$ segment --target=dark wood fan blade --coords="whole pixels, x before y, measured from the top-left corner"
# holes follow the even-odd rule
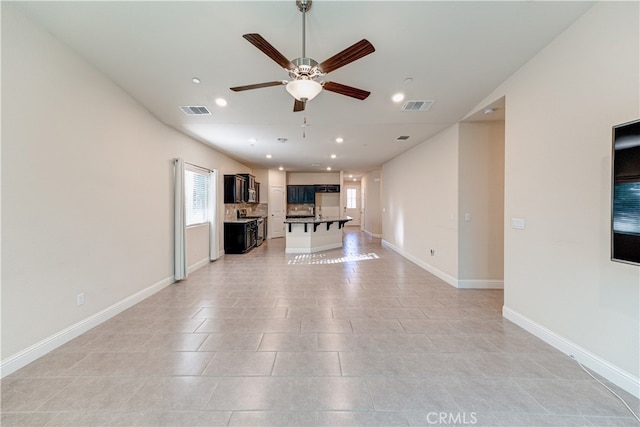
[[[365,39],[363,39],[321,63],[317,66],[324,74],[329,73],[356,60],[361,58],[374,52],[376,50],[371,43]]]
[[[231,91],[237,91],[235,92],[262,88],[276,86],[284,85],[288,83],[287,81],[271,81],[273,82],[268,82],[249,85],[233,87],[229,89],[233,90]]]
[[[244,34],[243,37],[268,56],[282,67],[288,70],[295,68],[294,64],[288,59],[283,55],[274,47],[261,36],[258,33]]]
[[[325,90],[362,100],[366,99],[370,94],[370,92],[360,89],[337,83],[333,82],[326,82],[322,85]]]
[[[306,101],[301,101],[297,99],[294,99],[294,103],[293,112],[297,112],[304,111],[304,109],[305,111]]]

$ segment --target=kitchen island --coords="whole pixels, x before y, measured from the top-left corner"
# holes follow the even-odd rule
[[[286,253],[313,253],[330,249],[341,248],[343,244],[343,233],[342,229],[345,223],[353,219],[348,216],[343,217],[309,218],[288,218],[284,221],[286,225]]]

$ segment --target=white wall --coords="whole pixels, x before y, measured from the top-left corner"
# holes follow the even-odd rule
[[[503,286],[504,193],[504,121],[461,123],[459,138],[459,214],[458,218],[459,236],[459,258],[458,279],[480,287],[499,287]]]
[[[315,199],[316,213],[320,213],[324,217],[338,217],[343,215],[340,209],[340,204],[341,202],[339,193],[316,193]]]
[[[640,77],[639,4],[635,2],[604,2],[596,5],[582,18],[496,90],[487,99],[505,95],[507,100],[505,205],[507,226],[511,217],[526,218],[526,230],[505,229],[505,306],[513,315],[529,319],[638,379],[640,347],[640,275],[639,268],[609,261],[611,129],[613,125],[640,117]]]
[[[173,174],[172,158],[181,157],[188,162],[225,173],[234,173],[244,166],[160,123],[118,87],[47,33],[34,26],[9,3],[2,2],[2,361],[21,353],[56,334],[149,287],[170,283],[173,272],[172,230]],[[76,294],[85,293],[85,305],[76,307]],[[219,218],[223,218],[223,206],[220,202]],[[220,178],[219,196],[223,191]]]
[[[505,315],[523,325],[537,331],[568,351],[576,351],[604,375],[638,394],[638,379],[640,367],[640,267],[610,262],[610,180],[611,126],[638,118],[640,114],[640,89],[639,2],[603,2],[595,5],[584,16],[479,104],[484,104],[506,95],[507,113],[505,136]],[[526,219],[526,230],[514,230],[509,227],[512,216]]]
[[[286,186],[286,172],[282,171],[269,170],[269,181],[270,185]]]
[[[186,227],[187,263],[189,273],[193,271],[205,264],[209,261],[209,223]]]
[[[459,126],[454,125],[439,134],[383,165],[382,171],[381,206],[384,210],[382,217],[382,228],[383,240],[401,253],[420,263],[450,282],[454,282],[458,275],[458,150]],[[432,248],[435,252],[434,256],[429,255]]]
[[[302,185],[325,184],[341,184],[340,172],[325,172],[315,173],[307,172],[309,173],[301,172],[287,172],[287,185]]]
[[[639,4],[635,2],[604,2],[598,4],[475,107],[472,112],[505,96],[506,102],[505,139],[504,261],[505,316],[574,357],[628,391],[640,395],[640,268],[610,261],[610,180],[611,126],[638,118],[640,114],[640,43]],[[457,282],[456,234],[448,218],[458,218],[457,156],[458,142],[463,146],[465,130],[463,124],[455,125],[383,166],[382,207],[387,210],[383,215],[383,239],[394,249],[453,284]],[[511,218],[525,218],[526,230],[517,230],[510,228]],[[429,258],[426,251],[435,246],[436,256]]]

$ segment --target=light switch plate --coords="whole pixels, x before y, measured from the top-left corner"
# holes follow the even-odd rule
[[[511,226],[513,229],[517,229],[524,230],[525,228],[525,219],[523,218],[512,218],[511,222]]]

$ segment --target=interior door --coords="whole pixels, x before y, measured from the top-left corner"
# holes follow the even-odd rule
[[[284,237],[285,223],[284,225],[285,215],[285,205],[286,195],[284,186],[270,186],[269,205],[269,210],[268,231],[271,238],[280,238]]]
[[[361,226],[361,192],[360,185],[350,184],[345,187],[346,194],[345,215],[349,216],[354,219],[346,224],[348,225],[353,226]]]

